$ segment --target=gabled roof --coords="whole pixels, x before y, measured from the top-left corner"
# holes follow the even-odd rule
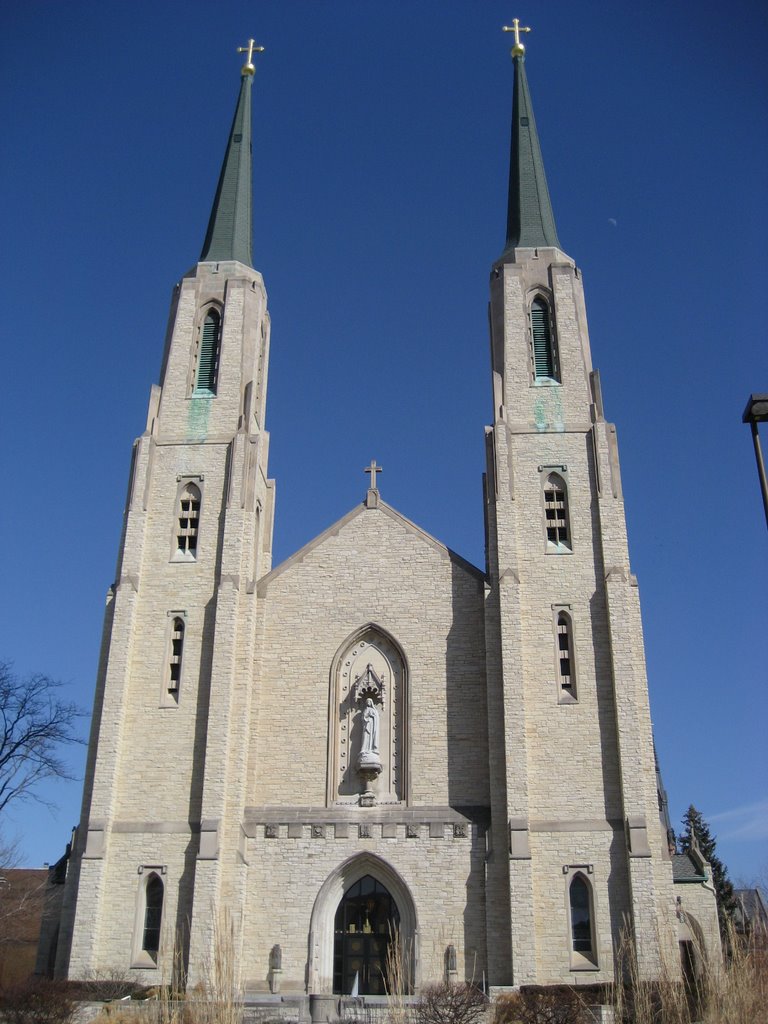
[[[763,929],[768,928],[768,909],[759,888],[741,888],[733,890],[737,906],[736,911],[738,923],[744,925],[758,926]]]
[[[676,853],[672,855],[673,881],[676,883],[700,883],[707,881],[707,876],[689,853]]]
[[[305,559],[311,552],[322,544],[329,538],[337,535],[348,524],[361,515],[370,515],[381,514],[403,527],[410,533],[432,548],[442,557],[450,561],[481,582],[485,580],[485,573],[436,539],[379,498],[375,507],[368,507],[365,502],[357,505],[341,518],[260,579],[257,586],[259,595],[263,595],[271,582],[292,567]]]

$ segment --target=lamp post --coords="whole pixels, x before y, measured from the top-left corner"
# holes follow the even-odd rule
[[[742,418],[744,423],[750,423],[758,470],[766,520],[768,526],[768,482],[765,465],[763,458],[758,430],[758,423],[768,421],[768,394],[751,394]]]

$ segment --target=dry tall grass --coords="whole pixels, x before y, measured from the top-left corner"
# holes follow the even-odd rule
[[[171,968],[171,977],[164,976],[153,997],[138,1002],[108,1006],[94,1024],[242,1024],[243,1012],[243,995],[240,984],[239,961],[236,948],[234,923],[229,913],[224,911],[214,919],[212,947],[203,966],[203,980],[192,989],[184,991],[184,975],[180,940],[173,945],[176,951]]]
[[[411,1016],[410,1006],[405,998],[410,991],[411,980],[410,950],[404,948],[402,939],[399,929],[393,928],[390,922],[389,944],[387,948],[384,979],[384,986],[389,1000],[388,1015],[388,1024],[408,1024]]]
[[[732,927],[725,941],[729,953],[724,963],[712,962],[701,947],[696,949],[697,972],[687,984],[664,968],[653,981],[640,977],[632,942],[626,937],[619,946],[616,962],[616,982],[612,989],[616,1024],[768,1024],[768,943],[763,933],[746,937],[738,936]]]

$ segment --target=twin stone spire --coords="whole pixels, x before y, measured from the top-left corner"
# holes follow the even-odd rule
[[[551,204],[524,63],[523,46],[517,45],[513,49],[514,83],[511,134],[506,244],[500,262],[512,262],[516,247],[560,247]],[[250,41],[248,61],[242,69],[240,90],[201,255],[200,262],[238,261],[252,267],[252,153],[251,94],[254,69],[252,61],[253,45]]]

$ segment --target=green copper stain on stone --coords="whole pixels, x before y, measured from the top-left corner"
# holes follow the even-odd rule
[[[207,438],[209,419],[212,406],[213,398],[194,397],[189,403],[187,422],[187,441],[203,441]]]

